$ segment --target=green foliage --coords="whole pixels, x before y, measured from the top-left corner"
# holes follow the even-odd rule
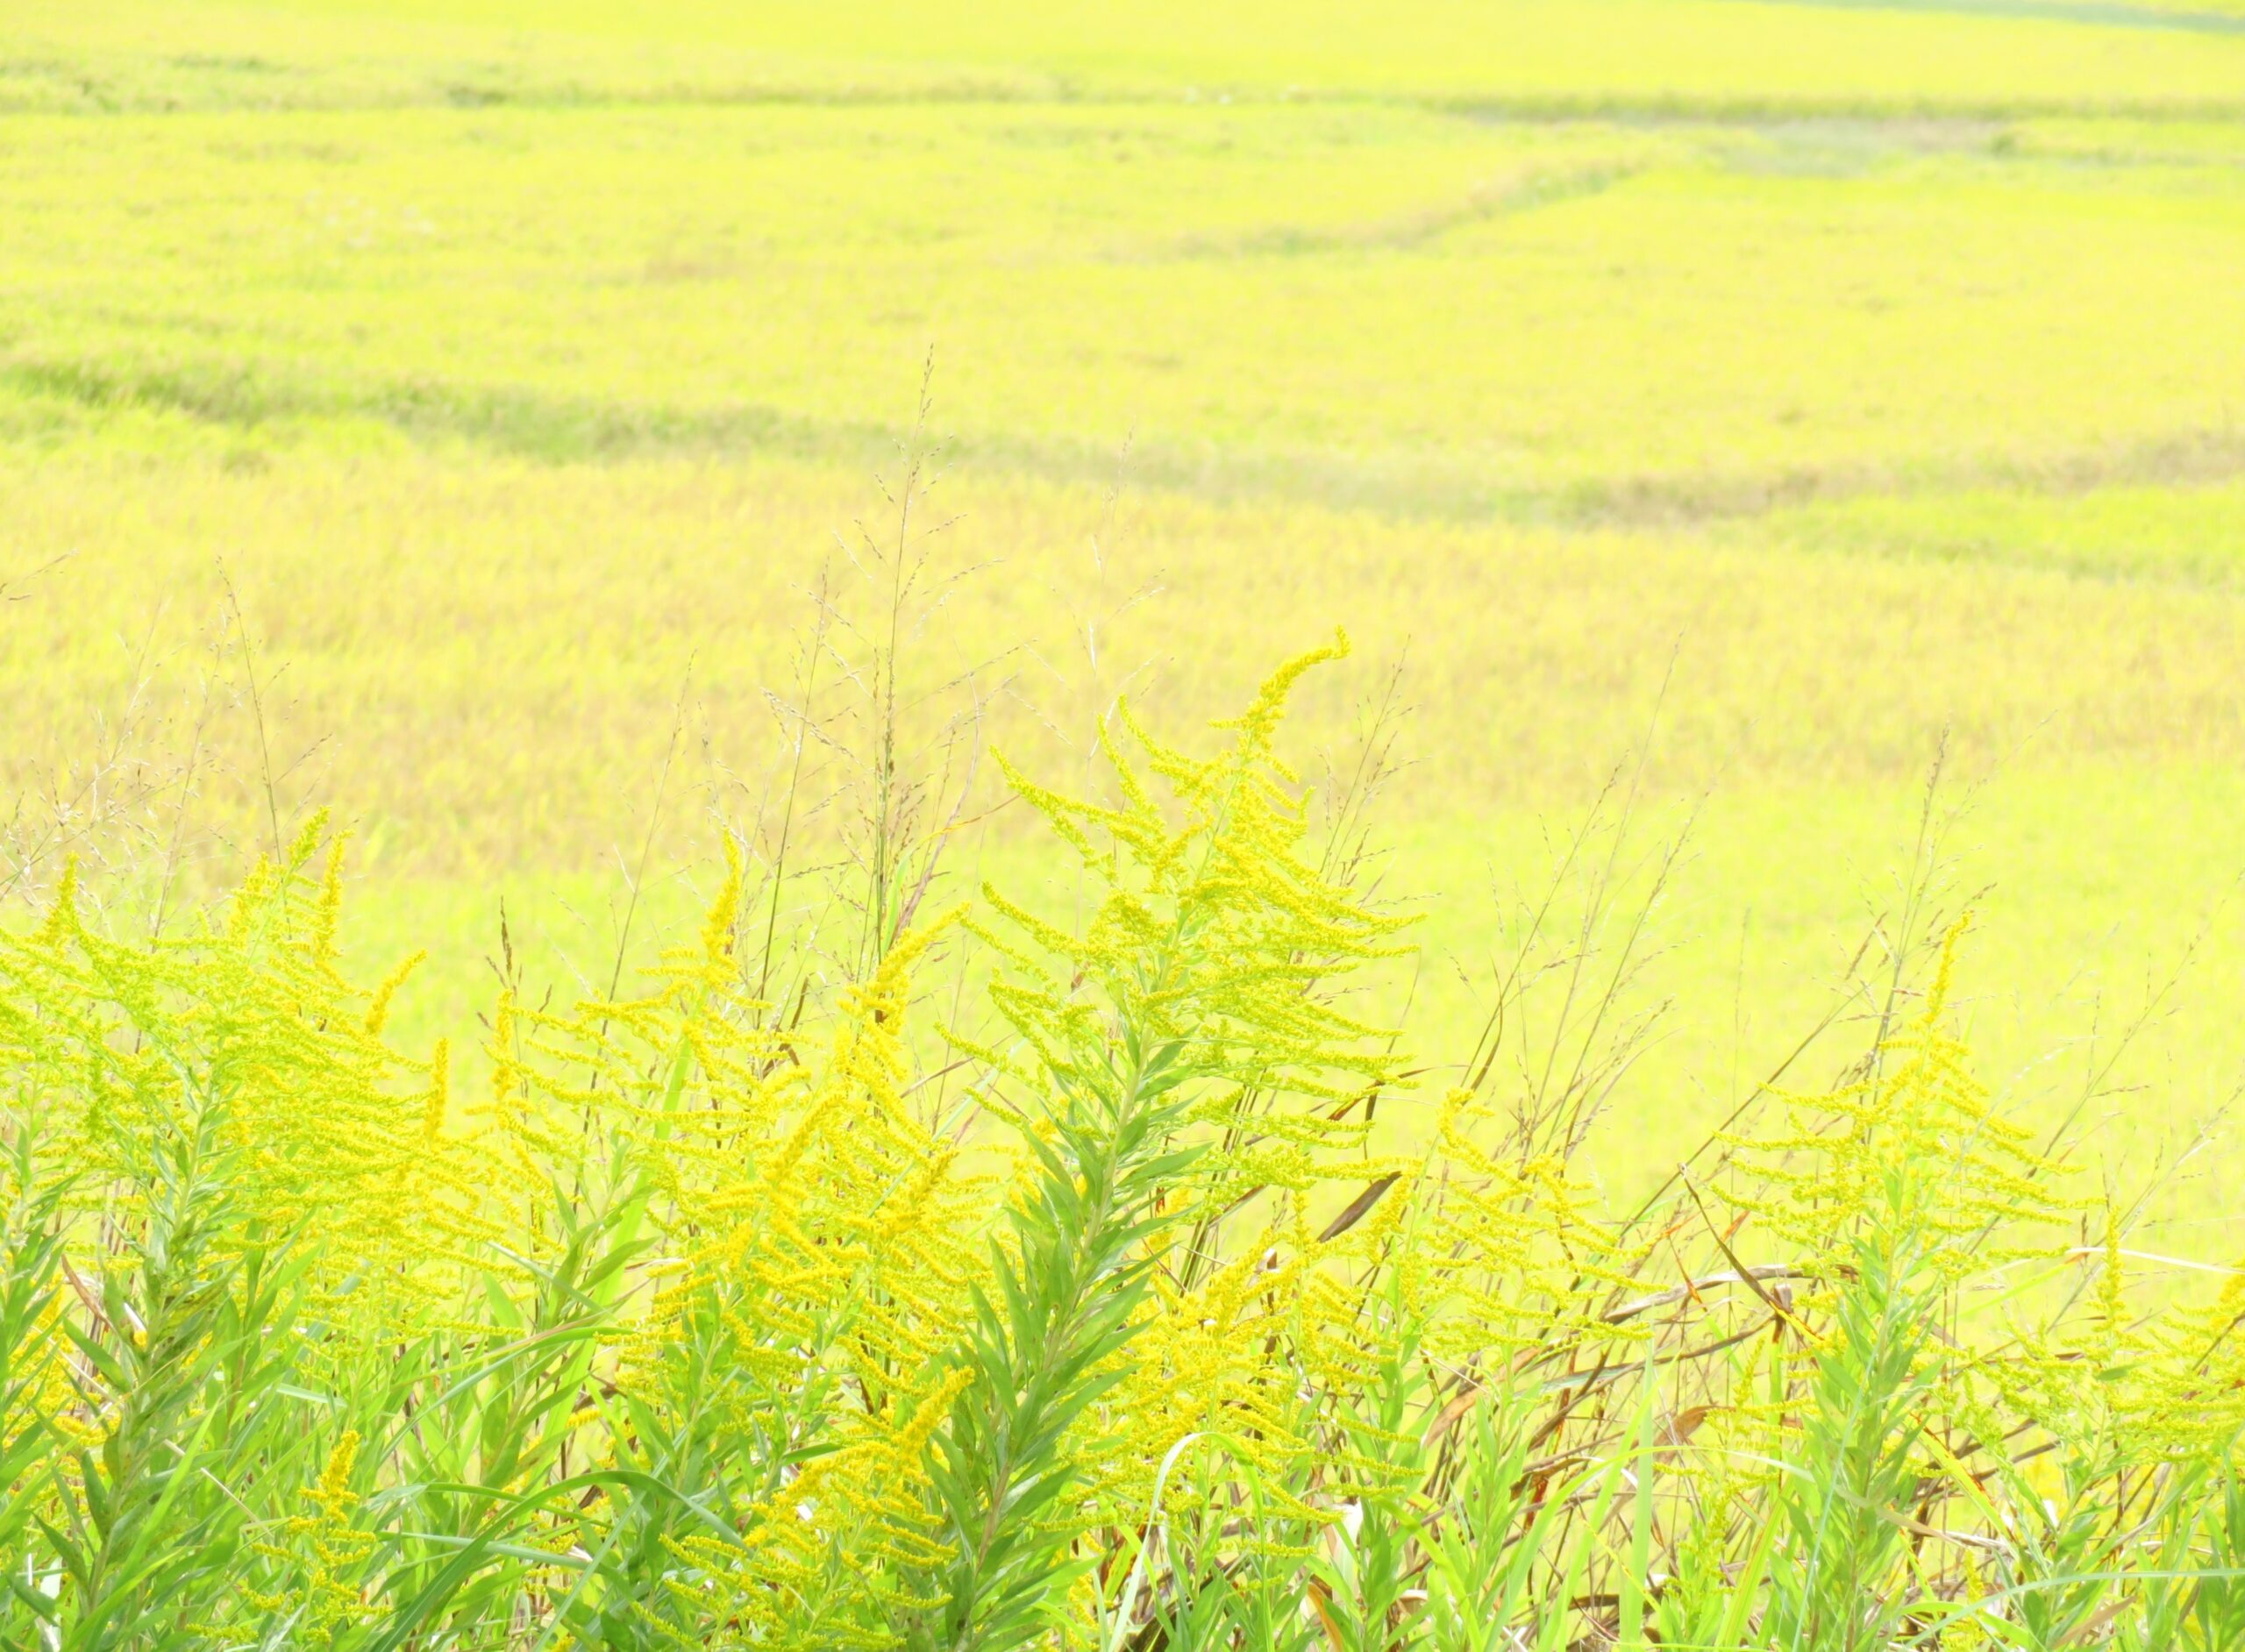
[[[1740,1652],[1880,1652],[1894,1647],[2227,1648],[2245,1632],[2245,1511],[2236,1449],[2242,1285],[2198,1305],[2137,1303],[2111,1209],[2101,1245],[2071,1243],[2085,1205],[1976,1081],[1948,1006],[1963,928],[1896,941],[1903,967],[1871,1047],[1832,1091],[1771,1096],[1777,1129],[1731,1131],[1630,1221],[1611,1221],[1571,1167],[1607,1083],[1598,1019],[1543,1015],[1538,981],[1580,994],[1581,972],[1523,970],[1459,1084],[1422,1102],[1396,1038],[1350,997],[1406,929],[1313,834],[1308,794],[1276,752],[1288,694],[1336,645],[1276,673],[1208,758],[1157,741],[1119,707],[1104,733],[1112,801],[1013,784],[1078,855],[1093,896],[1072,925],[988,890],[980,914],[896,927],[894,868],[933,862],[900,812],[873,933],[830,989],[775,978],[772,913],[738,850],[700,935],[668,952],[643,992],[555,1008],[505,990],[490,1024],[490,1094],[455,1104],[445,1052],[403,1057],[381,1031],[399,975],[360,990],[340,967],[339,865],[317,822],[205,924],[175,936],[121,940],[87,916],[73,883],[35,929],[0,936],[0,1639],[29,1648],[809,1648],[1513,1652],[1608,1646]],[[966,956],[989,1014],[956,1014],[941,1067],[915,1059],[913,981]]]

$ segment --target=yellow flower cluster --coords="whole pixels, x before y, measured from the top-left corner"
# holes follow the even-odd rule
[[[130,1224],[153,1165],[176,1152],[226,1188],[225,1246],[285,1245],[310,1259],[331,1329],[342,1335],[391,1336],[457,1283],[457,1266],[478,1235],[471,1164],[430,1125],[440,1113],[446,1057],[417,1064],[384,1043],[379,1031],[395,979],[369,997],[340,972],[336,937],[343,845],[335,842],[317,879],[309,870],[326,836],[324,815],[314,815],[280,858],[260,861],[217,921],[200,930],[148,943],[119,938],[87,920],[69,877],[37,933],[0,936],[0,1057],[18,1077],[18,1107],[50,1164],[68,1165],[72,1207]],[[78,1259],[97,1276],[100,1257],[82,1248]]]
[[[302,1493],[314,1511],[286,1520],[281,1535],[289,1542],[255,1543],[256,1553],[302,1572],[294,1591],[269,1596],[249,1591],[258,1609],[289,1622],[303,1645],[330,1645],[340,1629],[372,1620],[376,1611],[367,1599],[360,1575],[376,1543],[374,1534],[355,1527],[353,1516],[362,1500],[350,1485],[361,1442],[357,1432],[346,1431],[332,1448],[316,1484]]]
[[[1843,1248],[1867,1219],[1912,1229],[1923,1248],[1922,1263],[1948,1285],[2002,1262],[2047,1254],[2049,1243],[2036,1236],[2079,1207],[2053,1191],[2063,1168],[2033,1147],[2033,1134],[1994,1108],[1988,1089],[1971,1071],[1968,1046],[1948,1024],[1957,950],[1971,923],[1967,916],[1946,931],[1922,1005],[1871,1052],[1869,1072],[1855,1083],[1823,1094],[1781,1096],[1796,1126],[1792,1133],[1750,1138],[1726,1136],[1764,1190],[1735,1200],[1768,1231],[1799,1246],[1810,1267],[1844,1265]]]
[[[823,1053],[750,993],[733,955],[744,867],[729,845],[729,872],[695,945],[669,953],[647,996],[550,1013],[506,1002],[495,1025],[496,1131],[514,1164],[510,1195],[533,1211],[557,1177],[590,1177],[603,1156],[662,1253],[635,1265],[628,1334],[616,1342],[611,1379],[635,1407],[638,1430],[768,1442],[769,1455],[727,1486],[729,1536],[701,1531],[664,1539],[685,1570],[679,1609],[706,1613],[705,1586],[721,1586],[744,1635],[764,1644],[851,1644],[852,1610],[880,1602],[887,1563],[927,1557],[920,1455],[958,1387],[937,1360],[962,1311],[987,1191],[959,1168],[958,1146],[912,1110],[904,1039],[912,970],[944,931],[941,922],[903,937],[864,983],[842,993]]]

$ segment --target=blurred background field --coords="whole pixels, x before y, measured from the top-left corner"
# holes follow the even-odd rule
[[[718,818],[766,830],[819,569],[850,591],[856,522],[882,537],[930,348],[941,475],[921,519],[946,599],[908,649],[928,710],[969,694],[986,738],[1036,773],[1078,773],[1085,730],[1122,685],[1171,730],[1236,706],[1267,666],[1347,625],[1358,652],[1308,694],[1297,746],[1346,762],[1353,723],[1399,662],[1402,767],[1383,799],[1388,887],[1427,911],[1411,1036],[1433,1065],[1461,1058],[1516,903],[1616,772],[1642,787],[1629,867],[1693,819],[1637,996],[1675,1002],[1594,1167],[1623,1188],[1656,1176],[1819,1022],[1912,860],[1924,778],[1943,744],[1944,887],[1982,916],[1967,968],[1982,1057],[2025,1107],[2056,1112],[2148,1005],[2099,1144],[2133,1171],[2218,1107],[2245,1073],[2245,11],[2218,4],[1784,4],[1691,0],[1262,8],[500,4],[87,4],[0,18],[0,670],[14,898],[45,888],[72,845],[169,865],[183,901],[309,806],[330,803],[357,828],[353,944],[369,971],[428,947],[395,1024],[408,1041],[471,1032],[502,908],[530,978],[604,986],[643,863],[626,954],[641,958],[706,890]],[[1065,884],[1058,858],[978,804],[954,849],[955,883]]]

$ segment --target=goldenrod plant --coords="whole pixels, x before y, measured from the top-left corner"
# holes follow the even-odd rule
[[[153,938],[109,934],[69,874],[40,921],[0,937],[0,1057],[7,1075],[0,1292],[0,1630],[25,1648],[810,1648],[1514,1652],[1612,1646],[1745,1652],[2232,1646],[2241,1619],[2234,1285],[2198,1304],[2138,1300],[2113,1198],[2088,1199],[1978,1082],[1952,1008],[1966,926],[1900,934],[1880,1030],[1835,1088],[1767,1095],[1768,1129],[1734,1128],[1625,1221],[1573,1167],[1635,1020],[1561,1005],[1626,991],[1640,924],[1590,902],[1587,972],[1522,968],[1458,1082],[1436,1082],[1359,990],[1410,944],[1410,922],[1364,883],[1352,805],[1335,851],[1279,742],[1287,700],[1343,641],[1286,665],[1200,756],[1116,707],[1103,732],[1105,801],[1008,778],[1078,860],[1091,894],[1073,922],[997,889],[896,932],[826,989],[772,978],[757,865],[734,844],[706,916],[634,993],[533,1004],[510,981],[488,1024],[488,1090],[453,1097],[447,1050],[409,1057],[386,1039],[400,972],[360,988],[341,967],[342,844],[314,817],[225,904]],[[972,948],[983,1015],[951,993],[937,1037],[915,979]]]

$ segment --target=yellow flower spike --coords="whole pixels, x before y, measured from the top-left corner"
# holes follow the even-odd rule
[[[331,1452],[317,1489],[307,1493],[331,1520],[338,1517],[357,1502],[347,1488],[361,1440],[356,1431],[346,1431]]]
[[[1963,939],[1974,925],[1974,915],[1969,908],[1959,915],[1944,933],[1938,952],[1935,974],[1927,993],[1919,1022],[1928,1034],[1935,1033],[1943,1022],[1953,986],[1956,958]]]
[[[315,809],[305,820],[286,851],[282,865],[289,873],[299,872],[310,863],[328,828],[331,811],[323,807]]]
[[[331,844],[316,903],[311,934],[313,964],[323,970],[331,968],[336,957],[335,938],[340,918],[344,862],[349,833],[339,833]],[[317,848],[319,833],[324,830],[327,815],[324,809],[316,813],[299,841],[300,852],[292,856],[292,866],[306,864]]]
[[[81,866],[76,854],[66,856],[47,916],[38,933],[38,943],[48,949],[57,948],[80,928],[76,905]]]
[[[439,1037],[434,1043],[431,1055],[431,1077],[423,1122],[423,1137],[425,1144],[433,1147],[443,1135],[449,1104],[449,1042]]]
[[[745,868],[740,848],[730,830],[722,836],[726,870],[718,894],[705,918],[702,936],[702,949],[704,958],[715,968],[731,956],[733,929],[738,917],[745,879]]]
[[[415,972],[427,958],[426,950],[421,950],[410,954],[378,984],[372,996],[363,1026],[369,1036],[379,1037],[384,1030],[395,997]]]

